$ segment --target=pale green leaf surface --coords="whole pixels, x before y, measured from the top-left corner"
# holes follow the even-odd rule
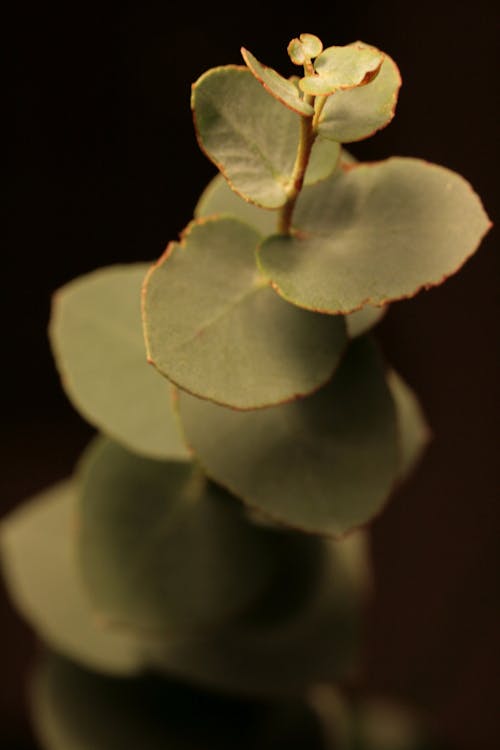
[[[192,224],[182,243],[172,245],[148,276],[144,297],[145,331],[149,357],[159,371],[180,387],[200,397],[241,409],[257,408],[289,400],[310,393],[326,382],[338,364],[346,341],[345,325],[342,319],[306,313],[282,301],[263,280],[256,267],[255,252],[259,236],[252,228],[235,219],[221,218]]]
[[[140,263],[107,267],[81,277],[62,287],[55,295],[49,332],[53,351],[65,390],[72,403],[90,423],[134,451],[152,457],[178,459],[189,458],[186,449],[181,441],[170,403],[168,385],[147,363],[141,320],[140,301],[141,284],[149,265]]]
[[[282,297],[306,309],[335,314],[352,312],[368,304],[383,305],[391,301],[412,296],[422,289],[437,285],[456,272],[474,252],[491,224],[480,201],[466,180],[448,169],[411,158],[391,158],[381,163],[353,165],[347,172],[339,170],[328,180],[305,189],[299,199],[294,220],[302,234],[301,238],[275,235],[265,240],[259,251],[259,265]]]
[[[212,179],[203,192],[196,206],[194,213],[195,219],[220,214],[225,214],[236,217],[249,224],[264,237],[276,232],[278,214],[273,211],[264,209],[246,201],[234,191],[230,187],[228,183],[220,173]]]
[[[299,139],[300,117],[268,94],[246,67],[228,66],[213,69],[203,74],[193,86],[192,101],[196,129],[201,147],[224,175],[234,189],[248,199],[267,208],[277,208],[283,205],[287,198],[286,188],[291,178]]]
[[[387,311],[387,307],[374,307],[368,304],[367,306],[349,314],[345,317],[348,335],[351,338],[355,338],[367,332],[380,321]]]
[[[253,507],[290,526],[322,534],[339,535],[370,520],[382,507],[395,481],[398,461],[396,418],[393,402],[386,383],[383,364],[370,342],[360,339],[352,343],[333,379],[318,392],[308,398],[277,407],[251,412],[237,412],[179,393],[178,404],[186,438],[208,475]]]
[[[78,557],[84,581],[97,611],[111,622],[128,624],[144,631],[161,632],[164,636],[181,632],[195,632],[233,620],[243,615],[269,586],[273,565],[271,536],[268,530],[247,522],[241,507],[222,490],[208,481],[199,469],[187,463],[160,462],[138,456],[105,439],[99,439],[91,447],[81,465],[80,532],[78,540]]]
[[[157,666],[162,665],[169,672],[202,685],[245,695],[273,697],[291,695],[304,695],[310,685],[319,681],[335,681],[347,675],[356,667],[359,654],[359,639],[360,611],[365,599],[367,579],[364,535],[354,534],[338,542],[322,541],[326,552],[322,575],[308,603],[298,608],[285,619],[279,618],[260,627],[217,633],[211,638],[200,641],[184,641],[162,654],[161,648],[154,654]]]
[[[387,376],[390,389],[396,405],[400,438],[400,478],[404,479],[411,473],[421,457],[426,446],[431,438],[431,432],[420,404],[415,394],[405,381],[394,370],[390,370]]]
[[[308,94],[315,95],[329,95],[337,91],[349,89],[367,84],[376,76],[382,64],[384,56],[382,52],[374,47],[358,41],[345,46],[333,46],[326,49],[316,58],[314,65],[316,75],[303,77],[299,83],[301,90]]]
[[[313,145],[304,180],[305,186],[314,184],[327,178],[334,172],[339,162],[340,154],[340,144],[322,137],[318,135]]]
[[[297,87],[289,80],[282,76],[273,69],[260,63],[253,54],[244,48],[241,51],[244,61],[254,76],[272,96],[293,111],[299,114],[312,117],[314,113],[313,107],[300,96]]]
[[[4,577],[14,604],[42,639],[56,650],[93,669],[119,674],[133,673],[141,667],[138,645],[133,635],[121,630],[108,627],[94,616],[78,573],[74,549],[76,532],[76,493],[72,482],[61,482],[37,496],[12,513],[2,522],[0,537]]]
[[[337,92],[326,100],[319,119],[318,128],[318,133],[326,138],[330,138],[341,143],[348,143],[361,140],[370,136],[390,123],[394,115],[401,83],[401,78],[398,67],[392,59],[386,55],[378,74],[368,85],[357,87],[349,90]]]

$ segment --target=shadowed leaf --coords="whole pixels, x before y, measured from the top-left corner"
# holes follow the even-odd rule
[[[348,675],[357,666],[360,631],[360,611],[365,599],[367,579],[366,539],[364,534],[356,533],[339,542],[322,542],[326,551],[323,573],[309,602],[297,609],[289,616],[252,628],[216,633],[210,638],[196,642],[187,640],[176,648],[165,651],[163,663],[166,670],[181,677],[208,686],[239,694],[265,696],[304,695],[309,686],[317,682],[332,682]],[[162,664],[161,649],[157,653],[157,666]]]
[[[394,406],[385,379],[383,364],[370,342],[359,339],[352,343],[334,379],[313,396],[293,403],[254,412],[237,412],[179,393],[178,405],[187,440],[208,474],[250,505],[287,525],[322,534],[339,535],[370,520],[382,507],[395,481],[398,461],[396,421]]]
[[[400,478],[405,479],[413,470],[420,459],[424,450],[431,438],[431,432],[422,409],[415,394],[398,373],[391,369],[388,374],[388,381],[396,406],[400,439]]]
[[[50,329],[51,344],[65,390],[74,405],[91,424],[138,453],[157,458],[188,459],[187,451],[181,441],[170,404],[168,384],[148,366],[141,321],[140,302],[141,283],[148,268],[148,264],[135,264],[126,266],[113,266],[101,269],[72,281],[57,292],[54,299]]]
[[[144,295],[144,318],[148,355],[158,370],[180,387],[201,397],[242,409],[257,408],[289,400],[315,390],[327,380],[338,364],[346,341],[344,320],[307,313],[285,303],[269,288],[256,268],[254,253],[260,236],[248,226],[236,220],[226,218],[192,224],[182,243],[172,245],[148,275]]]
[[[106,626],[93,615],[89,602],[83,591],[74,553],[76,529],[76,492],[71,482],[61,482],[32,499],[11,514],[2,522],[0,536],[4,577],[14,604],[42,639],[53,648],[89,667],[103,671],[120,674],[132,673],[138,670],[141,663],[138,644],[132,634]]]
[[[195,690],[188,686],[154,676],[125,680],[113,679],[82,670],[53,654],[48,654],[39,665],[34,677],[31,693],[31,701],[36,731],[46,750],[235,750],[299,750],[306,747],[310,750],[321,750],[323,744],[318,718],[302,700],[264,702],[243,700]]]
[[[269,586],[273,568],[272,535],[267,529],[248,522],[240,506],[223,491],[209,482],[199,469],[190,464],[154,461],[129,453],[119,446],[99,438],[87,453],[81,467],[79,558],[84,580],[97,611],[112,622],[128,624],[144,631],[150,630],[164,635],[194,632],[217,626],[242,616]]]
[[[457,271],[475,250],[490,224],[479,199],[467,181],[448,169],[412,158],[392,158],[381,163],[353,165],[346,174],[340,169],[330,179],[302,191],[296,210],[295,224],[301,231],[301,237],[273,236],[265,240],[259,251],[259,265],[282,297],[304,308],[334,314],[351,312],[367,304],[379,305],[416,294],[419,290],[438,284]]]

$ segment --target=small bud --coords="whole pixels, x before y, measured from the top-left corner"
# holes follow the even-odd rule
[[[287,48],[288,53],[293,63],[297,65],[304,65],[312,59],[319,55],[323,49],[323,45],[320,39],[314,35],[310,34],[301,34],[299,38],[292,39]]]

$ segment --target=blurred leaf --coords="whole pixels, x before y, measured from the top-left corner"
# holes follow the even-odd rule
[[[440,283],[457,271],[476,249],[490,225],[479,198],[463,178],[447,169],[412,158],[393,158],[376,164],[362,164],[351,167],[347,174],[339,169],[330,179],[304,190],[298,201],[294,222],[301,232],[301,237],[273,236],[265,240],[259,251],[260,266],[282,297],[304,308],[327,313],[348,313],[368,304],[381,305],[394,300],[413,296],[420,290]]]
[[[206,639],[179,642],[174,648],[159,648],[156,654],[156,664],[162,663],[167,672],[204,685],[238,694],[264,696],[304,695],[310,686],[319,681],[335,681],[351,674],[358,665],[360,638],[360,611],[365,599],[367,579],[367,565],[365,557],[365,537],[361,534],[354,534],[338,542],[322,542],[326,553],[322,575],[308,603],[297,608],[285,618],[279,617],[273,621],[266,617],[261,625],[219,632]],[[293,577],[288,583],[293,587]]]
[[[413,471],[431,437],[431,433],[424,414],[415,393],[394,370],[390,370],[387,376],[390,389],[396,405],[400,438],[400,476],[402,480]]]
[[[345,46],[333,46],[326,49],[316,58],[314,65],[316,75],[303,77],[299,83],[301,90],[308,94],[315,95],[329,95],[335,92],[365,85],[375,78],[381,67],[384,56],[378,49],[362,42],[358,41]]]
[[[141,630],[159,632],[164,636],[202,631],[239,618],[264,594],[273,581],[273,537],[266,528],[250,523],[245,517],[241,507],[221,489],[209,482],[199,469],[190,464],[154,461],[129,453],[118,445],[101,438],[94,442],[81,464],[81,479],[79,557],[84,580],[98,612],[112,622],[128,624]]]
[[[170,403],[168,385],[147,363],[140,313],[140,293],[142,281],[148,268],[147,263],[103,268],[72,281],[55,293],[50,330],[51,344],[65,390],[74,405],[89,422],[133,451],[156,458],[184,459],[189,457],[181,441]]]
[[[349,314],[345,318],[347,326],[347,330],[349,338],[355,338],[365,333],[378,323],[385,314],[388,308],[384,307],[375,307],[368,305],[359,310]]]
[[[330,138],[341,143],[349,143],[367,138],[390,123],[394,115],[401,83],[401,78],[398,67],[392,59],[386,55],[376,78],[367,85],[344,91],[339,91],[327,99],[323,108],[318,125],[318,133],[326,138]]]
[[[370,520],[382,507],[393,485],[397,472],[397,439],[395,409],[385,380],[384,365],[370,341],[358,339],[352,343],[335,376],[327,385],[310,397],[277,407],[251,412],[238,412],[179,393],[178,405],[187,440],[208,475],[253,507],[290,526],[317,533],[339,535]]]
[[[46,750],[235,750],[303,750],[320,750],[324,747],[317,718],[303,701],[269,702],[244,701],[194,690],[184,685],[153,677],[130,680],[115,680],[84,671],[54,655],[49,655],[39,666],[34,678],[31,698],[36,730]]]
[[[241,409],[257,408],[289,400],[313,391],[328,379],[337,366],[346,342],[345,325],[342,319],[305,313],[284,302],[269,288],[256,268],[254,253],[260,236],[248,226],[234,219],[222,218],[192,223],[180,244],[172,244],[150,273],[145,284],[144,305],[145,332],[149,357],[159,371],[180,387],[198,396]]]
[[[313,116],[314,110],[312,106],[301,97],[298,89],[291,81],[283,77],[273,69],[260,63],[253,54],[244,48],[241,51],[244,61],[254,76],[273,97],[288,107],[293,111],[306,116]]]
[[[109,627],[94,617],[79,578],[74,551],[76,524],[75,518],[76,494],[71,482],[61,482],[37,496],[12,513],[2,522],[0,539],[5,580],[14,604],[43,640],[62,653],[94,669],[120,674],[132,673],[138,670],[140,663],[138,643],[131,633]]]

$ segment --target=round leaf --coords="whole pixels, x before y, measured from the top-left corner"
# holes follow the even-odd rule
[[[315,35],[304,33],[298,39],[296,38],[292,39],[287,48],[288,53],[293,63],[299,65],[303,65],[308,61],[318,56],[323,51],[323,45],[321,40]]]
[[[76,493],[71,482],[61,482],[37,496],[14,512],[2,522],[0,538],[4,577],[14,604],[45,642],[62,653],[93,669],[119,674],[132,673],[140,668],[139,646],[132,633],[108,627],[93,615],[79,576],[74,555],[74,544]]]
[[[203,74],[193,86],[192,101],[196,129],[200,146],[223,174],[235,190],[251,201],[268,208],[278,208],[286,202],[288,185],[291,179],[299,140],[300,124],[299,116],[270,96],[247,68],[234,66],[214,68]]]
[[[114,266],[101,269],[70,282],[55,293],[49,333],[54,354],[65,390],[74,405],[89,422],[130,449],[147,456],[180,459],[189,457],[181,440],[171,407],[168,387],[163,379],[148,366],[141,321],[140,302],[141,283],[148,268],[147,264],[134,264],[127,266]]]
[[[437,285],[457,271],[476,249],[490,223],[479,199],[467,181],[448,169],[411,158],[392,158],[381,163],[353,165],[346,173],[339,169],[330,179],[302,191],[296,210],[295,224],[301,231],[301,237],[274,236],[264,241],[259,253],[260,267],[283,298],[307,309],[334,314],[351,312],[368,304],[383,305],[391,301],[412,296],[422,289]]]
[[[153,461],[130,453],[116,444],[100,438],[89,451],[81,467],[79,558],[83,578],[98,611],[110,621],[161,632],[192,632],[218,626],[243,615],[269,586],[273,571],[272,536],[267,529],[248,522],[240,506],[204,477],[200,470],[190,464]]]
[[[395,409],[385,379],[383,364],[370,342],[359,339],[352,343],[335,376],[326,386],[309,398],[274,408],[244,413],[229,410],[179,392],[178,405],[187,440],[210,477],[223,485],[251,506],[288,525],[321,534],[339,535],[370,520],[382,507],[394,483],[398,469],[398,453]]]
[[[302,115],[312,117],[314,113],[313,107],[301,97],[298,89],[291,81],[283,77],[273,69],[262,64],[255,58],[253,54],[244,48],[241,51],[244,61],[254,76],[272,96],[293,111]]]
[[[291,695],[304,695],[313,683],[336,681],[351,673],[359,655],[359,638],[360,612],[366,593],[365,537],[361,534],[354,534],[339,542],[323,542],[326,552],[322,578],[306,606],[301,606],[285,619],[280,618],[264,626],[216,633],[202,641],[185,641],[168,650],[157,650],[155,664],[180,677],[209,687],[247,695],[272,697]]]
[[[329,95],[339,90],[343,90],[365,85],[374,79],[381,67],[384,56],[378,49],[359,41],[345,46],[333,46],[326,49],[316,58],[314,65],[316,75],[303,77],[299,83],[300,88],[307,94],[314,95]]]
[[[159,371],[182,388],[198,396],[241,409],[257,408],[293,399],[311,392],[327,381],[338,364],[346,341],[345,326],[342,319],[309,314],[283,302],[265,283],[256,268],[254,252],[260,236],[248,226],[236,220],[225,218],[191,224],[181,244],[172,244],[147,277],[144,295],[145,331],[149,358]]]
[[[322,110],[318,125],[318,133],[324,137],[343,143],[348,143],[361,140],[369,137],[382,128],[388,125],[394,116],[399,91],[401,84],[401,78],[398,67],[392,59],[386,55],[378,74],[368,85],[362,86],[345,91],[339,91],[327,99]]]

